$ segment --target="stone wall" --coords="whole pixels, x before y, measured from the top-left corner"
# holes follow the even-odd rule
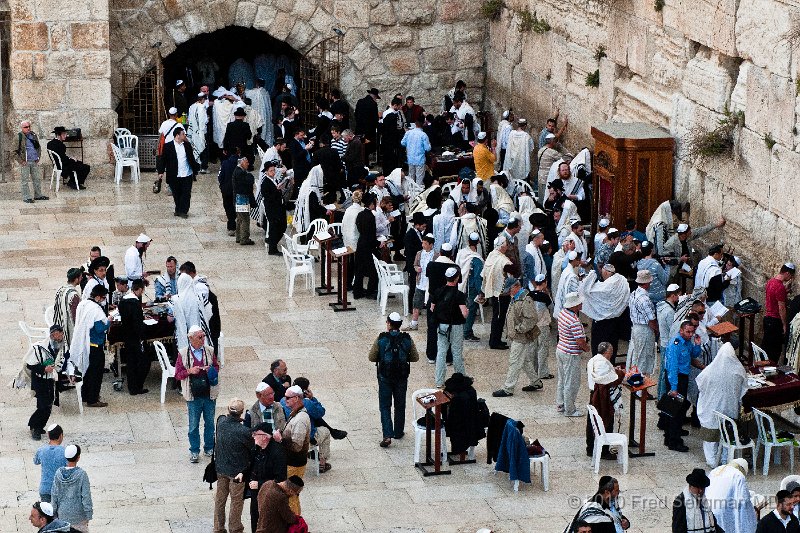
[[[795,83],[800,69],[800,51],[792,40],[792,29],[800,27],[800,10],[781,0],[666,0],[662,11],[655,11],[653,0],[509,0],[499,21],[489,24],[486,89],[488,107],[496,113],[510,105],[538,128],[557,106],[571,121],[565,143],[570,150],[592,145],[590,126],[605,121],[642,121],[662,126],[675,136],[678,148],[674,180],[676,198],[692,202],[691,221],[699,225],[724,215],[729,222],[723,230],[712,233],[709,239],[732,245],[747,267],[745,292],[761,297],[763,283],[785,259],[800,260],[800,212],[796,207],[794,181],[800,167],[800,137],[798,133],[799,102]],[[734,156],[691,160],[686,156],[684,143],[689,132],[696,128],[714,129],[726,109],[745,111],[745,126],[737,133]],[[518,31],[519,12],[526,8],[548,22],[553,29],[543,34]],[[600,87],[587,87],[585,75],[599,69]],[[764,138],[768,133],[776,142],[770,150]],[[607,57],[594,57],[602,46]]]
[[[75,0],[68,3],[52,0],[10,0],[11,16],[11,52],[10,61],[12,102],[14,109],[8,120],[15,132],[19,120],[30,119],[34,128],[45,139],[52,137],[49,133],[57,125],[83,128],[85,160],[95,164],[108,164],[106,145],[116,124],[116,115],[111,109],[109,34],[107,2],[92,0]]]
[[[206,1],[180,0],[155,1],[133,0],[111,0],[111,57],[115,68],[112,73],[112,85],[116,94],[121,86],[120,70],[143,72],[152,67],[154,59],[152,44],[161,41],[160,51],[165,57],[179,45],[198,35],[230,26],[253,27],[285,42],[303,54],[323,39],[333,35],[332,27],[344,30],[344,58],[341,89],[351,104],[366,94],[368,87],[377,87],[387,96],[400,92],[414,95],[422,106],[437,108],[442,94],[459,76],[473,87],[483,86],[483,60],[486,24],[475,17],[474,9],[464,3],[450,0],[323,0],[319,1],[227,0]],[[233,42],[219,45],[232,46]]]

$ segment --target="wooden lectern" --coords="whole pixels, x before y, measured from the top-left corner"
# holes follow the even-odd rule
[[[328,304],[333,308],[335,312],[348,311],[352,311],[356,308],[348,302],[347,297],[348,273],[347,265],[349,256],[356,252],[351,248],[347,246],[347,250],[337,254],[335,250],[331,253],[338,264],[338,278],[337,301]]]
[[[634,218],[640,231],[644,230],[650,218],[660,204],[672,199],[673,178],[674,139],[663,129],[643,123],[607,123],[591,129],[595,144],[593,163],[593,192],[592,220],[597,221],[601,216],[610,215],[611,225],[623,229],[628,218]]]
[[[429,395],[421,396],[417,397],[417,401],[426,411],[425,417],[426,425],[426,437],[425,462],[415,464],[422,472],[424,477],[438,475],[448,475],[452,472],[449,470],[442,470],[442,445],[446,446],[446,441],[444,444],[441,438],[442,406],[450,402],[450,398],[443,390],[439,390]],[[433,431],[434,448],[432,451],[431,440],[431,433]],[[434,420],[433,427],[430,420],[431,414]],[[430,469],[431,465],[434,469]]]

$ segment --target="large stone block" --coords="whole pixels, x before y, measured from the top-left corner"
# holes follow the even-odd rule
[[[423,64],[426,71],[436,71],[451,70],[454,63],[452,49],[448,47],[439,46],[423,50],[422,55]]]
[[[315,2],[307,1],[296,1],[292,3],[291,13],[300,20],[309,21],[317,7]]]
[[[369,18],[370,6],[368,1],[364,0],[335,0],[333,13],[335,18],[345,27],[366,28],[369,26]]]
[[[49,45],[49,35],[48,26],[45,22],[25,23],[15,23],[11,24],[11,44],[12,50],[17,50],[21,51],[28,50],[47,50]]]
[[[439,0],[439,19],[443,22],[448,22],[465,21],[475,17],[477,13],[477,5],[473,3],[460,0]]]
[[[428,0],[398,0],[396,4],[395,14],[400,24],[413,25],[428,25],[433,23],[435,16],[435,3]]]
[[[795,125],[794,111],[796,92],[795,86],[790,79],[772,74],[760,67],[751,64],[748,68],[746,118],[747,126],[761,134],[770,133],[774,139],[788,146],[792,145],[793,135],[792,130]]]
[[[770,189],[769,206],[772,211],[796,223],[800,223],[800,218],[797,207],[796,194],[797,169],[800,168],[800,154],[776,144],[773,150],[769,174],[770,182]]]
[[[80,22],[71,24],[71,40],[72,48],[76,50],[104,50],[108,49],[109,37],[109,31],[108,22]]]
[[[347,55],[353,63],[357,71],[361,71],[365,69],[367,65],[373,58],[371,47],[368,41],[362,41],[354,47]]]
[[[8,4],[11,12],[11,20],[15,22],[31,22],[35,20],[34,11],[35,13],[35,4],[27,0],[9,0]]]
[[[456,43],[484,43],[487,35],[487,22],[483,19],[478,18],[477,20],[473,19],[468,21],[454,23],[450,28]]]
[[[382,1],[384,2],[379,2],[377,6],[371,9],[369,17],[370,25],[389,26],[396,24],[397,20],[392,3],[388,1]]]
[[[484,63],[484,47],[480,44],[461,44],[456,46],[455,51],[456,62],[455,64],[462,68],[467,67],[481,67]]]
[[[177,44],[181,44],[189,40],[193,36],[185,27],[182,20],[177,20],[170,23],[165,26],[167,32],[171,39]]]
[[[69,83],[67,106],[76,109],[107,109],[111,107],[111,88],[108,79],[71,79]]]
[[[414,36],[412,30],[406,27],[398,26],[388,28],[384,27],[374,28],[372,32],[371,39],[373,45],[380,49],[394,49],[411,45]]]
[[[107,52],[87,52],[83,54],[83,71],[86,78],[101,78],[106,79],[110,77],[111,71],[111,67],[110,54]]]
[[[258,10],[258,5],[252,2],[239,2],[237,5],[235,20],[235,25],[243,27],[251,27],[255,20],[256,14]]]
[[[718,112],[722,112],[729,104],[729,100],[734,84],[734,75],[724,64],[719,54],[706,49],[688,62],[683,79],[682,91],[684,95],[704,106]]]
[[[387,65],[390,73],[396,75],[407,75],[418,74],[420,70],[420,66],[418,54],[415,50],[406,50],[402,51],[388,53],[386,57]]]
[[[790,69],[792,48],[787,36],[791,29],[792,19],[792,12],[797,13],[797,8],[792,9],[787,4],[774,0],[754,0],[739,3],[736,21],[736,47],[740,56],[751,61],[756,65],[776,74],[787,77],[791,75]]]
[[[646,77],[650,75],[650,63],[647,52],[648,38],[647,23],[631,17],[612,9],[613,16],[609,24],[608,41],[606,53],[608,58],[620,65],[628,67],[632,72]]]
[[[737,56],[735,31],[737,0],[675,0],[667,3],[663,10],[664,25],[681,30],[689,39],[720,51],[725,54],[732,57]]]
[[[652,25],[648,27],[648,55],[650,59],[650,76],[653,82],[657,83],[665,88],[677,90],[681,87],[683,79],[683,71],[690,56],[688,42],[680,32],[675,29]]]
[[[66,92],[66,81],[60,80],[20,80],[12,79],[11,84],[11,94],[15,109],[20,110],[49,110],[58,108],[65,102]]]
[[[419,37],[419,48],[424,49],[440,46],[452,46],[454,38],[454,33],[451,26],[443,25],[433,25],[421,28],[420,28],[418,33]]]

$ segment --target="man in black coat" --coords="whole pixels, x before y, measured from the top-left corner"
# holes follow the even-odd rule
[[[251,168],[254,161],[254,156],[252,147],[248,142],[252,136],[249,124],[244,121],[246,114],[243,108],[237,108],[234,112],[234,121],[227,124],[226,130],[223,141],[223,147],[229,153],[233,153],[237,147],[241,156],[248,158],[249,168]]]
[[[439,257],[435,260],[428,263],[426,273],[428,280],[428,291],[430,295],[447,284],[447,279],[445,273],[448,268],[456,266],[453,260],[455,255],[452,246],[448,243],[444,243],[441,248]],[[429,361],[435,362],[438,351],[438,323],[434,317],[434,313],[429,310],[426,314],[428,329],[426,347],[426,354]],[[453,359],[452,350],[449,348],[445,359],[448,364],[452,363]],[[431,303],[431,299],[429,297],[428,306],[428,310]]]
[[[62,165],[61,172],[61,176],[69,179],[67,184],[70,188],[77,189],[85,189],[84,183],[90,171],[90,166],[80,161],[70,158],[66,153],[66,146],[63,141],[67,138],[67,131],[65,127],[57,126],[53,131],[55,138],[50,140],[47,144],[47,149],[55,153],[59,156]],[[74,180],[73,171],[77,176],[77,184]]]
[[[366,157],[377,148],[377,132],[379,121],[379,115],[377,102],[380,98],[379,90],[375,88],[371,88],[365,97],[357,101],[354,115],[356,123],[355,134],[364,136],[369,141],[365,147]]]
[[[234,201],[233,184],[232,179],[233,173],[238,164],[239,155],[238,150],[233,153],[229,153],[223,149],[223,158],[218,175],[218,179],[219,187],[222,198],[222,203],[226,214],[227,224],[227,232],[229,236],[234,236],[236,227],[236,215]]]
[[[391,102],[391,110],[385,114],[382,122],[381,135],[381,161],[384,174],[387,175],[400,166],[401,160],[401,141],[405,133],[403,117],[401,109],[403,101],[399,98],[394,98]]]
[[[356,225],[359,235],[354,256],[355,268],[353,286],[353,299],[368,298],[375,298],[377,294],[378,279],[373,259],[378,248],[374,210],[376,209],[376,196],[370,193],[365,193],[362,198],[362,203],[365,208],[356,216]],[[363,287],[363,280],[365,276],[369,279],[366,292]]]
[[[145,288],[143,279],[137,279],[132,281],[131,290],[119,301],[118,308],[120,313],[124,344],[122,352],[125,356],[129,393],[133,395],[144,394],[149,390],[142,388],[149,372],[151,361],[149,355],[144,353],[142,346],[142,341],[144,334],[144,318],[141,305],[141,297]]]
[[[193,155],[193,149],[187,138],[185,130],[177,126],[174,130],[174,140],[164,145],[162,156],[157,164],[157,170],[160,180],[166,175],[166,180],[172,191],[175,208],[174,215],[187,219],[190,206],[192,186],[195,174],[200,168]]]
[[[412,221],[413,227],[407,231],[404,239],[404,243],[406,263],[404,269],[408,274],[409,286],[413,296],[413,291],[416,286],[416,281],[417,275],[414,264],[417,253],[422,250],[422,237],[425,233],[427,225],[423,213],[419,212],[414,213]],[[410,298],[409,303],[409,311],[413,311],[413,303]]]
[[[274,180],[276,175],[276,163],[273,161],[265,163],[261,183],[261,191],[264,216],[268,225],[266,241],[268,245],[268,255],[281,255],[278,249],[278,244],[287,228],[286,208],[283,198],[283,192],[289,180],[282,180],[277,186]]]
[[[755,533],[796,533],[800,532],[800,522],[793,513],[794,502],[794,498],[788,490],[779,490],[776,495],[776,509],[762,518],[759,522]]]
[[[278,359],[271,363],[270,368],[270,373],[262,381],[268,384],[274,392],[275,400],[278,403],[285,395],[286,390],[290,386],[292,382],[291,378],[288,374],[288,369],[285,361]]]
[[[310,151],[315,143],[311,141],[306,142],[306,134],[304,128],[299,128],[294,133],[293,138],[289,140],[287,146],[291,155],[292,163],[291,167],[294,171],[294,176],[295,188],[299,190],[300,185],[306,179],[311,168],[311,158]]]
[[[232,179],[233,189],[236,207],[236,242],[241,245],[253,245],[254,243],[250,237],[250,210],[256,206],[254,191],[255,177],[246,170],[249,164],[248,158],[241,156],[237,163],[237,167],[233,171]]]
[[[343,130],[342,137],[347,144],[345,152],[342,159],[347,175],[347,185],[351,186],[360,182],[368,173],[365,167],[364,158],[364,147],[359,137],[354,134],[351,130]]]
[[[250,499],[251,532],[255,533],[258,522],[259,513],[257,496],[261,486],[268,481],[280,482],[287,479],[287,467],[286,452],[284,446],[273,440],[273,426],[268,422],[263,422],[253,429],[253,436],[255,443],[251,456],[251,462],[241,481],[247,483],[244,497]]]
[[[331,100],[330,107],[330,111],[334,116],[338,114],[342,116],[341,125],[343,130],[350,127],[350,123],[349,119],[350,111],[349,105],[346,101],[342,99],[341,92],[337,89],[332,89],[330,92]]]
[[[726,533],[716,523],[712,510],[711,503],[704,498],[705,489],[710,485],[710,481],[702,468],[695,468],[686,478],[688,486],[675,498],[672,507],[672,533],[687,533],[691,531],[703,531],[707,533]],[[692,499],[690,503],[694,511],[691,515],[692,525],[691,530],[687,521],[687,497]],[[698,529],[705,524],[705,530]],[[704,516],[708,521],[704,523]]]

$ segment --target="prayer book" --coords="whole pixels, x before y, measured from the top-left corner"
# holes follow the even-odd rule
[[[723,305],[719,300],[709,309],[714,317],[721,317],[725,315],[729,310],[728,308]]]

